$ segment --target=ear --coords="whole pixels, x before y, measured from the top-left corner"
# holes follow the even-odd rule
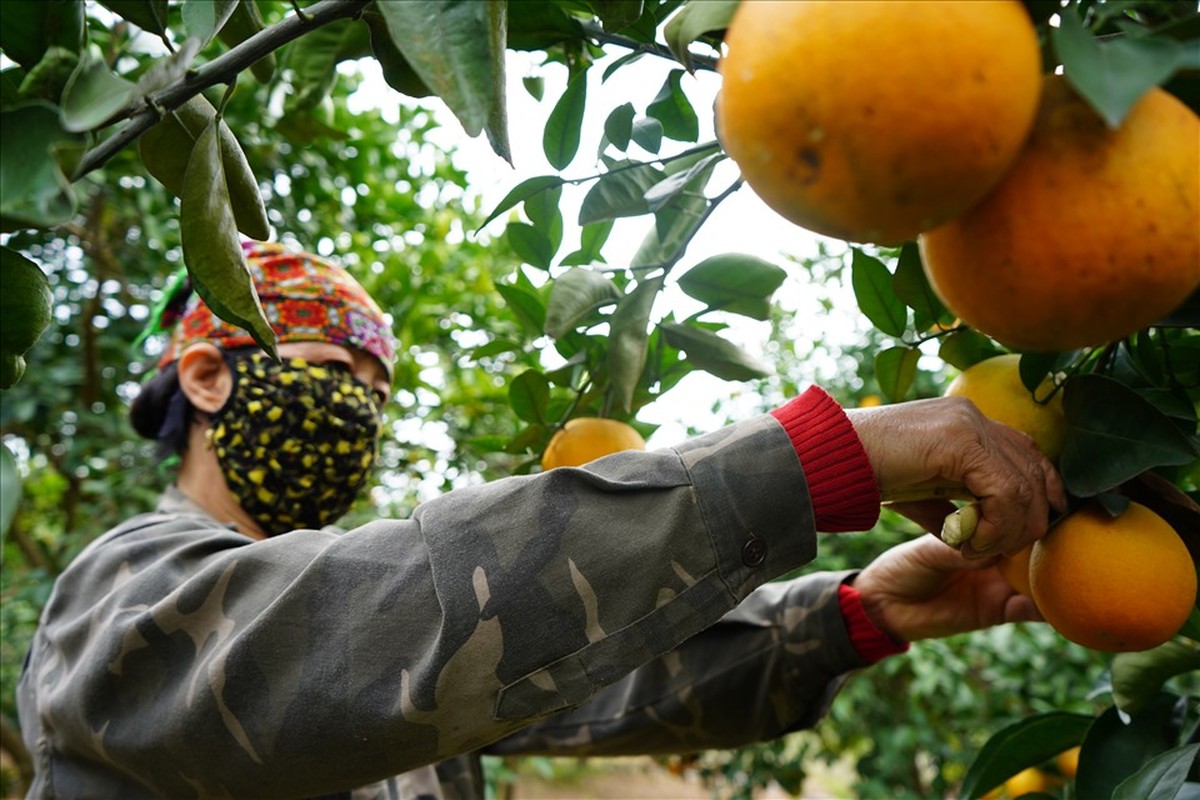
[[[203,413],[212,414],[222,407],[232,391],[233,377],[223,357],[221,350],[211,343],[201,342],[189,346],[181,355],[178,365],[178,375],[180,387],[193,407]]]

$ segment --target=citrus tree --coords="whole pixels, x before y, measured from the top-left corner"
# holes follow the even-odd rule
[[[549,0],[545,2],[156,0],[9,0],[0,24],[1,223],[4,234],[0,386],[61,385],[38,337],[51,322],[87,324],[53,343],[67,349],[122,347],[133,324],[98,325],[106,296],[80,275],[85,301],[72,300],[70,262],[81,250],[99,265],[114,246],[163,253],[127,291],[146,306],[178,261],[209,305],[275,350],[238,246],[241,239],[292,238],[345,252],[414,343],[438,343],[436,382],[414,357],[401,383],[441,390],[450,371],[453,405],[401,394],[408,411],[436,413],[463,449],[463,472],[536,470],[553,437],[580,416],[622,421],[649,434],[635,414],[695,370],[733,381],[769,380],[773,367],[726,336],[732,320],[769,318],[785,269],[741,252],[715,253],[694,263],[684,257],[697,234],[731,193],[751,190],[799,225],[844,242],[856,304],[877,331],[869,378],[888,402],[915,396],[925,354],[963,371],[992,356],[1016,353],[1019,381],[1038,405],[1061,402],[1064,433],[1058,465],[1074,503],[1120,524],[1134,502],[1164,521],[1195,557],[1200,552],[1196,402],[1200,383],[1200,228],[1195,191],[1200,22],[1195,5],[1152,0],[841,4],[657,0]],[[1109,709],[1097,715],[1052,710],[1020,721],[987,742],[961,784],[962,797],[980,796],[1015,774],[1081,742],[1078,796],[1169,796],[1196,783],[1196,703],[1177,678],[1197,669],[1200,631],[1192,581],[1189,614],[1160,646],[1113,657]],[[420,141],[422,115],[399,112],[400,125],[382,126],[348,111],[343,63],[373,58],[402,109],[408,98],[434,97],[445,104],[470,136],[485,136],[499,160],[512,158],[505,92],[508,51],[531,51],[570,76],[550,107],[542,139],[547,173],[519,182],[488,214],[451,213],[452,199],[439,195],[430,216],[406,200],[451,176],[404,168],[389,132]],[[674,65],[652,98],[596,110],[588,88],[618,72],[642,70],[646,58]],[[74,422],[49,421],[4,395],[22,456],[40,456],[48,425],[72,437]],[[700,113],[688,97],[695,73],[719,69],[724,83],[716,111],[720,140],[700,141]],[[471,268],[470,231],[504,221],[503,257],[520,265],[493,272]],[[633,256],[610,264],[614,223],[644,218],[644,237]],[[399,206],[421,219],[419,262],[406,263],[409,235],[388,218]],[[12,449],[4,447],[2,527],[8,527],[19,482]],[[431,301],[417,304],[423,269],[455,265],[455,295],[430,280]],[[698,301],[701,310],[684,318],[659,301],[670,288]],[[599,151],[581,155],[581,128],[589,118],[603,119]],[[113,190],[137,225],[112,226]],[[386,269],[374,243],[397,252],[406,269]],[[332,196],[338,201],[314,224],[311,207]],[[545,86],[535,73],[524,84],[538,98]],[[66,481],[87,479],[86,457]],[[95,387],[103,368],[76,381]]]

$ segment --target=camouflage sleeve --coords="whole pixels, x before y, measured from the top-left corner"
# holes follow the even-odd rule
[[[775,738],[790,731],[812,726],[822,717],[848,673],[865,665],[851,644],[838,603],[837,587],[849,573],[821,573],[760,587],[722,620],[676,648],[601,690],[588,703],[536,723],[486,748],[492,754],[617,755],[690,752],[738,747]]]
[[[457,490],[420,506],[411,520],[379,520],[340,536],[322,531],[299,531],[257,542],[194,518],[174,519],[100,540],[63,574],[49,603],[24,677],[22,723],[37,729],[33,745],[43,758],[65,748],[107,773],[129,774],[161,796],[311,796],[349,788],[485,746],[547,716],[583,703],[599,691],[717,622],[762,584],[812,559],[816,546],[808,491],[792,444],[776,420],[764,415],[662,451],[617,454],[583,469],[564,469]]]

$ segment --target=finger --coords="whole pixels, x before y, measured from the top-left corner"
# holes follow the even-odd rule
[[[1024,595],[1015,594],[1006,601],[1004,609],[1004,622],[1044,621],[1044,618],[1033,601]]]
[[[969,557],[997,552],[1014,553],[1045,533],[1049,515],[1050,497],[1066,500],[1060,481],[1052,466],[1029,436],[1006,426],[993,422],[973,465],[978,474],[968,474],[967,486],[974,489],[973,482],[978,484],[981,498],[980,508],[983,517],[969,546],[965,551]]]

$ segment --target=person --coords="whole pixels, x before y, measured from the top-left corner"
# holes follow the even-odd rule
[[[766,740],[817,723],[848,675],[919,640],[1035,617],[1036,611],[998,576],[994,561],[1044,534],[1049,507],[1065,502],[1059,477],[1026,437],[985,419],[965,400],[939,399],[845,412],[816,386],[776,410],[664,449],[616,454],[591,463],[457,489],[421,504],[409,519],[379,519],[344,533],[331,527],[369,480],[396,348],[383,313],[347,271],[328,260],[270,245],[253,245],[246,253],[263,305],[280,343],[278,364],[194,297],[130,412],[137,431],[182,454],[177,478],[154,511],[131,518],[92,542],[58,578],[26,660],[18,695],[21,728],[37,768],[30,798],[236,797],[479,798],[484,795],[479,753],[613,754],[689,752]],[[814,558],[818,533],[870,529],[880,512],[880,491],[935,479],[961,482],[981,499],[982,522],[961,553],[927,534],[892,549],[863,569],[774,580]],[[903,509],[932,526],[946,512],[942,504],[923,502]]]

